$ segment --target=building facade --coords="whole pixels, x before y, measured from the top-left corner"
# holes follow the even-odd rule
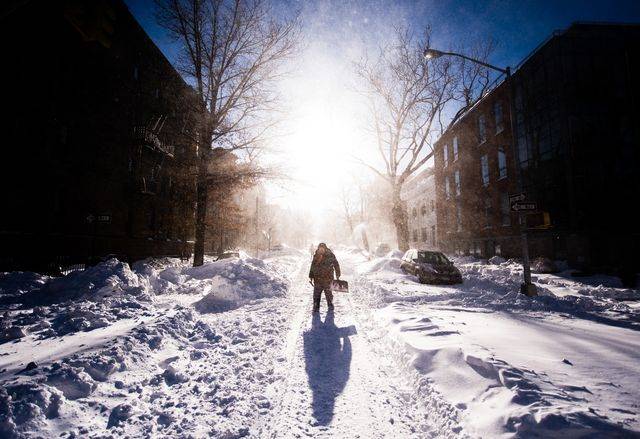
[[[640,150],[639,111],[640,87],[635,79],[640,73],[640,25],[576,24],[561,32],[556,32],[523,61],[513,76],[515,93],[515,120],[517,125],[519,161],[516,165],[509,125],[509,86],[503,82],[480,100],[446,131],[436,145],[435,154],[439,241],[446,251],[477,254],[486,257],[498,254],[508,257],[520,257],[517,219],[509,210],[508,194],[516,192],[515,166],[520,166],[526,198],[537,203],[538,211],[525,217],[531,255],[567,260],[574,266],[612,270],[637,269],[640,238],[635,218],[623,207],[640,192],[638,173],[638,155]]]
[[[415,248],[434,250],[438,249],[437,235],[436,202],[435,177],[431,168],[428,168],[417,175],[403,185],[401,197],[406,204],[410,237],[410,247]]]
[[[12,65],[1,70],[4,104],[12,111],[1,121],[3,158],[0,173],[4,214],[0,221],[0,270],[23,269],[55,272],[60,266],[90,262],[111,254],[130,260],[156,255],[183,255],[190,254],[193,236],[196,148],[193,129],[195,119],[190,115],[193,92],[139,25],[121,1],[81,1],[53,2],[34,0],[4,4],[0,15],[3,52]]]
[[[480,256],[509,255],[517,253],[519,243],[517,217],[510,213],[509,194],[515,192],[515,161],[511,145],[512,141],[509,124],[509,98],[507,86],[503,83],[479,102],[442,135],[436,144],[434,157],[438,243],[445,252],[459,254],[474,254]]]

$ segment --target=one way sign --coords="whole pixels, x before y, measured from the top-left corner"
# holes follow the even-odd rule
[[[511,204],[511,211],[517,212],[524,211],[533,211],[537,210],[537,204],[534,202],[516,202]]]
[[[525,201],[526,197],[526,194],[522,192],[523,193],[511,194],[509,196],[509,200],[510,204],[513,204],[517,202],[521,202]]]

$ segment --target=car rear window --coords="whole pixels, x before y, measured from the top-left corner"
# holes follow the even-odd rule
[[[434,252],[422,251],[418,251],[418,261],[420,262],[436,264],[448,264],[449,260],[442,253]]]

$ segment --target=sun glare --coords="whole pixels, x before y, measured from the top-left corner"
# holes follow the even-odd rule
[[[290,114],[289,121],[284,129],[285,135],[280,146],[292,183],[279,197],[273,197],[283,204],[304,209],[311,213],[326,213],[340,203],[339,196],[341,186],[350,181],[353,175],[364,171],[355,159],[364,141],[361,113],[362,109],[360,101],[349,85],[350,76],[349,66],[332,59],[319,60],[311,55],[302,72],[285,83],[285,92],[290,102]]]

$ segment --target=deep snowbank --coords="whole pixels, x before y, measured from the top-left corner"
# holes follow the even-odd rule
[[[201,312],[228,310],[258,299],[284,295],[289,284],[282,274],[282,269],[259,259],[245,257],[206,262],[202,267],[191,267],[178,259],[170,258],[137,262],[131,270],[128,264],[112,259],[82,271],[74,272],[61,278],[52,278],[31,273],[7,273],[0,277],[1,303],[6,313],[0,325],[0,343],[18,339],[32,333],[39,339],[102,328],[120,319],[131,318],[150,308],[157,295],[170,294],[188,294],[204,296],[195,306]]]
[[[147,362],[168,344],[189,345],[196,341],[201,350],[221,339],[208,324],[197,319],[193,311],[183,309],[161,317],[149,325],[140,324],[125,334],[112,333],[113,341],[107,345],[86,352],[79,350],[50,364],[38,365],[29,370],[23,370],[12,376],[5,376],[0,394],[0,437],[57,436],[56,431],[63,429],[68,422],[85,431],[94,428],[103,430],[107,424],[101,425],[102,419],[90,416],[91,407],[100,409],[101,402],[97,405],[89,398],[108,397],[115,392],[129,389],[128,393],[142,393],[144,389],[122,380],[111,381],[113,375],[131,370],[156,368],[155,364]],[[168,386],[190,381],[189,377],[167,367],[142,385],[147,386],[154,382],[166,381]],[[109,427],[114,427],[123,419],[125,406],[130,411],[132,405],[114,407],[115,415],[109,417]],[[133,431],[144,431],[142,420]],[[126,392],[115,400],[125,396]]]
[[[187,280],[187,284],[192,280],[206,280],[204,287],[207,294],[193,306],[202,313],[225,311],[254,300],[285,295],[289,285],[286,279],[275,270],[270,268],[261,259],[247,258],[246,259],[226,260],[186,270],[185,274],[191,278]]]
[[[400,273],[396,254],[370,261],[357,260],[354,296],[371,308],[371,321],[387,335],[383,338],[390,352],[395,352],[419,391],[440,395],[447,404],[451,419],[458,419],[466,432],[476,436],[523,435],[541,436],[584,435],[632,436],[640,433],[640,423],[637,417],[640,397],[635,383],[639,381],[640,314],[633,302],[621,302],[620,298],[637,300],[639,291],[619,288],[615,278],[600,276],[577,280],[570,277],[568,271],[552,275],[534,274],[533,279],[539,289],[540,297],[528,298],[518,293],[522,267],[512,261],[494,259],[488,262],[469,258],[455,261],[463,273],[464,284],[456,286],[420,285],[414,277]],[[434,398],[424,396],[427,405]]]
[[[34,334],[36,338],[41,339],[104,327],[117,320],[134,317],[144,310],[149,309],[153,300],[152,291],[145,280],[130,269],[129,265],[113,258],[86,270],[74,272],[59,278],[52,278],[31,273],[13,273],[0,278],[0,288],[3,292],[2,300],[5,314],[0,327],[0,343],[21,338],[28,334]],[[27,285],[30,289],[15,288],[16,284]]]
[[[0,438],[57,437],[64,433],[77,437],[99,436],[164,437],[241,437],[247,433],[246,422],[270,409],[269,401],[260,392],[279,376],[274,369],[275,357],[284,338],[277,333],[286,329],[286,296],[291,276],[299,269],[299,257],[282,257],[266,261],[246,257],[216,261],[209,260],[201,267],[194,268],[177,259],[168,258],[142,261],[130,268],[127,264],[113,259],[86,270],[55,279],[30,273],[11,273],[0,276],[2,338],[0,345]],[[209,313],[224,310],[234,311],[213,316]]]
[[[435,304],[469,308],[481,308],[493,311],[519,311],[564,313],[574,317],[594,319],[620,326],[640,329],[640,308],[628,304],[625,300],[640,301],[640,292],[636,290],[606,286],[616,284],[617,279],[604,276],[596,276],[586,281],[600,281],[590,285],[569,277],[569,272],[563,272],[556,275],[540,274],[531,276],[538,289],[538,296],[531,298],[526,297],[519,293],[522,274],[521,266],[512,261],[493,264],[473,259],[467,263],[464,258],[456,261],[463,275],[463,284],[451,286],[423,286],[417,283],[415,276],[405,275],[399,268],[401,261],[393,255],[360,263],[356,269],[360,283],[365,284],[369,292],[368,299],[376,306],[401,301],[419,304]]]

